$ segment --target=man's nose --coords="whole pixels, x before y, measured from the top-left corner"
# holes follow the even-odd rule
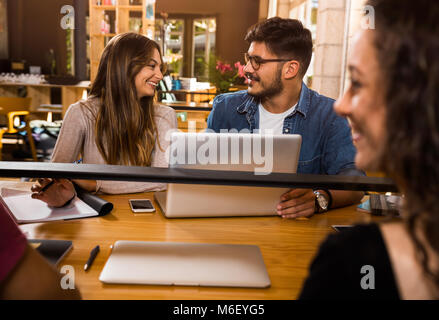
[[[250,61],[248,61],[245,65],[243,69],[244,72],[247,72],[252,73],[254,70]]]
[[[334,110],[337,114],[341,116],[346,117],[351,114],[351,101],[350,101],[348,96],[348,92],[346,92],[339,97],[334,104]]]

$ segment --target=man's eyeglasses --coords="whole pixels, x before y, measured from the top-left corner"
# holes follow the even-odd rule
[[[264,64],[270,62],[284,62],[292,60],[294,60],[293,58],[289,59],[264,59],[258,56],[251,56],[247,53],[244,54],[245,62],[247,65],[249,61],[251,63],[252,67],[254,70],[258,70],[262,64]]]

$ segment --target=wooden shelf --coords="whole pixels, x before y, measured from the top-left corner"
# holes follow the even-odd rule
[[[120,9],[134,11],[142,11],[143,13],[143,6],[135,5],[121,5],[117,7]]]
[[[93,9],[102,10],[116,10],[116,7],[118,6],[102,5],[93,5],[92,7]]]
[[[155,24],[153,19],[147,19],[146,14],[147,0],[138,1],[141,5],[129,5],[129,0],[118,0],[116,5],[96,5],[96,0],[89,0],[90,17],[89,21],[90,39],[90,80],[93,81],[96,75],[100,58],[105,47],[106,41],[110,38],[118,34],[133,31],[130,28],[130,12],[141,13],[138,18],[142,20],[141,23],[142,27],[139,32],[140,33],[150,37],[154,37],[154,32]],[[101,23],[107,10],[110,18],[110,20],[112,33],[104,34],[101,33]]]
[[[61,88],[62,111],[64,115],[68,107],[82,98],[85,90],[90,88],[90,81],[84,81],[74,85],[66,85],[44,84],[11,83],[0,83],[0,95],[5,96],[17,96],[19,91],[19,87],[26,86],[27,97],[31,98],[31,104],[30,111],[38,111],[41,105],[49,105],[52,103],[51,96],[51,88]]]

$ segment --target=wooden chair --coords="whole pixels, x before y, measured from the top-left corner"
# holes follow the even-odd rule
[[[0,114],[6,116],[8,123],[6,128],[0,128],[0,162],[2,158],[2,146],[3,148],[2,140],[4,133],[12,134],[21,132],[26,131],[29,143],[31,149],[32,157],[34,161],[38,161],[36,151],[35,144],[29,123],[29,110],[31,103],[31,98],[5,97],[0,97]],[[14,127],[14,118],[18,116],[25,116],[25,126],[20,128]]]

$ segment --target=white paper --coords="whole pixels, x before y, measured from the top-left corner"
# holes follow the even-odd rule
[[[89,217],[98,215],[98,213],[84,202],[78,198],[75,198],[68,206],[60,208],[49,207],[46,203],[37,199],[32,199],[30,194],[32,193],[13,189],[3,188],[1,190],[1,196],[8,207],[15,217],[18,223],[43,222],[50,221],[81,218]]]

